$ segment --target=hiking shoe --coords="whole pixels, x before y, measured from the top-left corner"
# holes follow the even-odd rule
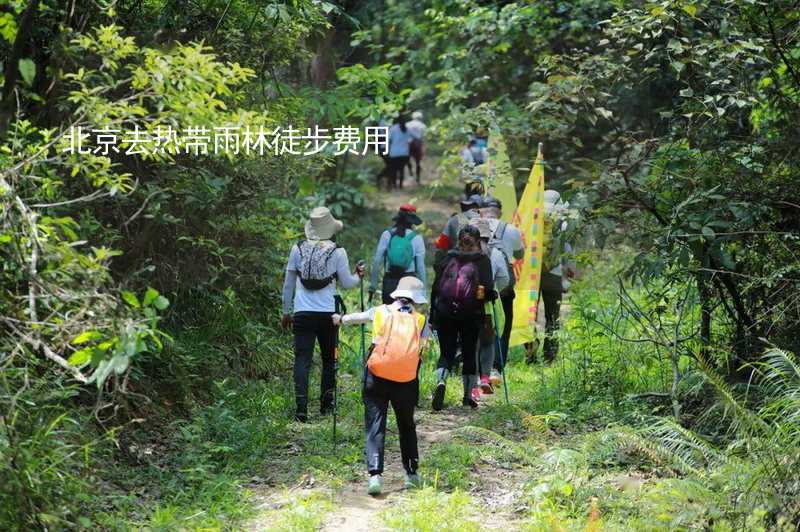
[[[475,387],[471,389],[470,400],[476,404],[479,402],[482,395],[481,388],[479,387]]]
[[[495,369],[493,369],[489,377],[490,383],[495,386],[500,385],[502,382],[502,375]]]
[[[442,410],[445,396],[446,386],[444,382],[438,382],[433,394],[432,403],[432,407],[434,411],[438,411]]]
[[[422,483],[420,476],[416,473],[406,473],[404,485],[405,489],[410,489],[417,488],[421,487]]]
[[[482,393],[487,394],[493,394],[493,387],[491,383],[488,375],[482,375],[480,378],[480,388]]]
[[[472,398],[464,398],[462,401],[462,406],[468,406],[474,409],[478,408],[478,403],[475,399],[471,397]]]
[[[379,473],[374,475],[371,475],[368,484],[368,494],[373,496],[381,494],[383,484],[382,477]]]

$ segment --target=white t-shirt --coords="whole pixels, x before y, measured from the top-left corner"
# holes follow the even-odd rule
[[[291,248],[286,269],[286,275],[283,290],[283,314],[292,314],[292,308],[294,312],[335,312],[335,299],[337,280],[345,290],[359,285],[359,277],[350,272],[348,257],[344,248],[337,248],[328,261],[328,276],[336,272],[337,276],[328,286],[318,290],[309,290],[304,287],[298,274],[300,267],[300,254],[297,244]]]
[[[427,126],[423,122],[419,120],[414,119],[406,123],[406,127],[412,138],[419,140],[423,139]]]

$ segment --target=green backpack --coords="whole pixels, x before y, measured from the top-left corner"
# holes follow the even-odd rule
[[[414,253],[412,241],[417,234],[413,231],[407,229],[404,236],[397,235],[394,228],[389,230],[391,235],[386,255],[386,270],[392,274],[400,274],[405,273],[412,264],[414,259]]]

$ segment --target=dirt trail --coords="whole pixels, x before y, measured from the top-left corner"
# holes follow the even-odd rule
[[[323,521],[321,530],[329,532],[345,531],[349,532],[389,530],[381,521],[381,513],[392,509],[402,500],[405,490],[403,486],[404,480],[398,448],[387,444],[383,494],[377,497],[367,496],[365,478],[352,482],[345,483],[339,487],[315,486],[313,482],[301,482],[286,493],[264,493],[257,495],[257,507],[264,512],[286,506],[295,498],[322,491],[332,500],[332,508]],[[424,185],[437,177],[430,172],[423,172],[423,182],[419,186],[413,178],[407,178],[404,189],[380,193],[380,200],[386,210],[394,213],[401,204],[411,202],[416,205],[421,216],[426,221],[428,236],[436,235],[455,208],[454,202],[432,198],[429,189],[424,189]],[[508,522],[512,517],[506,513],[511,506],[515,495],[515,486],[507,481],[514,472],[485,463],[485,470],[482,486],[475,486],[470,491],[483,508],[490,512],[484,525],[490,529],[509,530]],[[469,424],[474,414],[470,409],[451,405],[441,412],[433,412],[428,409],[418,409],[416,415],[420,456],[428,454],[434,446],[448,442],[455,431]],[[270,528],[268,520],[262,514],[245,525],[247,530],[266,530]],[[488,404],[501,399],[500,394],[483,398]],[[391,435],[387,437],[387,441],[394,437],[394,427],[388,427]],[[428,168],[436,167],[432,161],[428,160]],[[450,385],[460,387],[460,383],[453,380]]]

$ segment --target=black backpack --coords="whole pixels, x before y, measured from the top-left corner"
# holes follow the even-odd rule
[[[313,242],[306,240],[298,243],[297,245],[300,258],[300,263],[298,272],[302,285],[309,290],[319,290],[328,286],[336,279],[337,275],[335,270],[333,274],[326,274],[329,270],[328,265],[330,259],[339,247],[336,243],[325,241]]]

